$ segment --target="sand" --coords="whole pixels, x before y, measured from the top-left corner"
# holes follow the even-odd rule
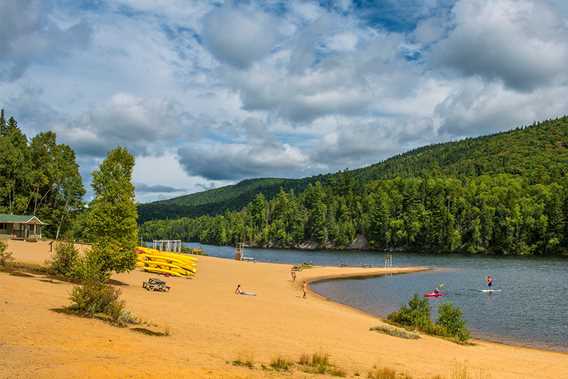
[[[40,277],[19,277],[0,272],[0,377],[33,378],[123,378],[132,377],[245,378],[284,377],[289,378],[322,377],[295,371],[291,374],[265,371],[257,367],[280,355],[296,361],[302,353],[324,352],[352,378],[357,372],[363,378],[373,366],[390,367],[420,378],[441,375],[447,376],[457,366],[466,365],[475,378],[568,378],[568,355],[564,354],[474,340],[475,346],[462,346],[441,339],[425,336],[418,340],[406,340],[369,331],[370,327],[381,324],[380,320],[357,310],[328,301],[309,293],[307,299],[301,299],[302,282],[325,277],[384,274],[384,269],[354,268],[314,268],[299,273],[296,282],[290,281],[290,265],[240,262],[209,257],[199,257],[199,273],[195,279],[169,278],[165,279],[172,289],[169,293],[151,293],[142,289],[142,281],[153,275],[136,270],[128,274],[115,275],[128,309],[142,319],[156,324],[154,330],[169,330],[170,336],[161,337],[142,335],[131,330],[113,327],[99,320],[81,318],[52,311],[67,304],[72,284],[50,281]],[[47,243],[11,242],[8,247],[15,253],[16,259],[42,263],[50,257]],[[232,360],[249,357],[255,361],[257,368],[253,370],[231,365]],[[257,296],[240,296],[233,293],[236,284],[241,284],[244,290],[256,292]],[[394,272],[408,272],[422,268],[395,269]]]

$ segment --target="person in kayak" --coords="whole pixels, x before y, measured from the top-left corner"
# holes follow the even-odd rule
[[[486,282],[489,289],[491,289],[493,282],[493,277],[490,275],[488,275],[486,279]]]

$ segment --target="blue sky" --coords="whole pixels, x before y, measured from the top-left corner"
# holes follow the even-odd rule
[[[126,146],[137,156],[135,179],[139,201],[149,201],[233,183],[246,178],[273,176],[300,177],[371,164],[393,155],[426,144],[495,132],[568,113],[568,4],[561,0],[329,0],[311,1],[71,0],[4,0],[0,8],[0,105],[17,118],[28,137],[44,130],[56,130],[59,140],[75,148],[85,182],[108,150],[118,145]]]

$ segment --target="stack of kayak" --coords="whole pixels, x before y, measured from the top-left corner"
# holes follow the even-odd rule
[[[197,258],[186,254],[159,251],[155,249],[144,247],[137,247],[137,262],[136,266],[141,268],[145,271],[158,274],[173,276],[191,278],[197,271]]]

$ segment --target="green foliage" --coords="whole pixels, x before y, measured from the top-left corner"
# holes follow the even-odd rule
[[[123,324],[124,303],[119,300],[120,291],[106,284],[95,282],[86,282],[82,285],[74,288],[70,298],[73,304],[68,308],[72,311],[84,316],[93,317],[98,314],[108,315],[111,321],[118,324]]]
[[[0,151],[2,151],[2,160],[0,160],[0,213],[29,214],[35,215],[48,224],[43,228],[46,236],[57,237],[67,232],[72,224],[76,210],[82,208],[82,198],[84,191],[78,165],[73,151],[69,146],[57,143],[55,133],[47,132],[36,135],[29,143],[27,138],[20,129],[15,119],[11,118],[6,122],[2,113],[0,120]]]
[[[270,365],[271,368],[277,371],[288,371],[293,367],[294,363],[291,361],[281,356],[277,356],[271,360]]]
[[[55,246],[55,253],[50,265],[50,272],[56,275],[59,275],[70,278],[75,277],[77,273],[77,266],[79,262],[79,253],[72,242],[58,242]]]
[[[0,240],[0,266],[5,267],[13,260],[13,257],[11,252],[6,251],[7,246],[4,242]]]
[[[457,307],[449,303],[445,303],[440,306],[438,312],[438,320],[436,324],[441,330],[444,335],[454,338],[461,342],[465,342],[470,338],[470,334],[462,317],[462,311]]]
[[[420,337],[418,334],[407,331],[403,329],[395,328],[390,326],[382,325],[381,325],[370,328],[370,330],[373,331],[388,335],[406,339],[419,339]]]
[[[432,322],[430,316],[430,308],[428,300],[419,296],[417,293],[411,299],[407,305],[403,305],[399,310],[392,313],[387,316],[388,320],[399,325],[426,332],[430,331],[432,328]]]
[[[437,322],[433,323],[430,316],[430,306],[427,299],[419,297],[416,293],[407,305],[403,305],[399,310],[388,315],[387,319],[391,322],[414,330],[418,330],[428,334],[452,338],[458,342],[462,343],[467,341],[470,337],[470,333],[466,326],[466,324],[462,317],[462,313],[459,308],[449,303],[442,304],[439,308],[439,314]]]
[[[134,251],[138,241],[138,235],[137,216],[134,193],[134,187],[131,181],[134,164],[134,158],[126,149],[118,147],[109,153],[98,169],[94,171],[92,184],[95,195],[88,212],[86,221],[87,233],[93,240],[93,253],[101,259],[103,271],[111,271],[122,272],[134,269],[136,259]]]

